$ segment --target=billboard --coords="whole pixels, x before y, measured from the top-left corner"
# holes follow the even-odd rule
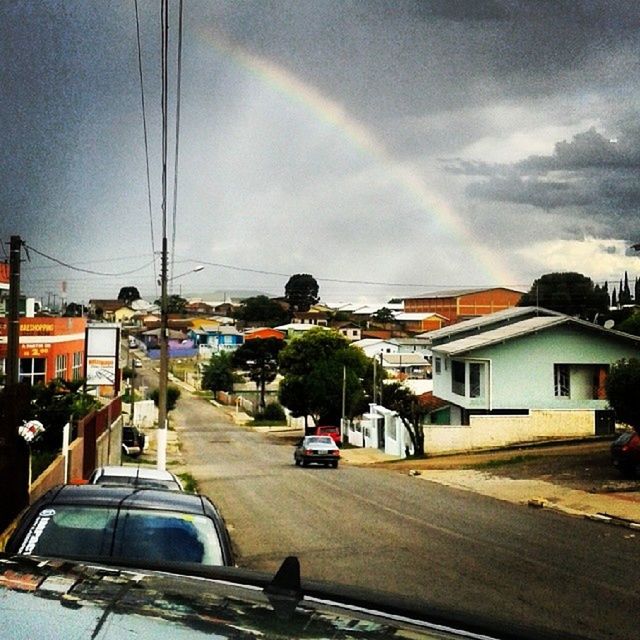
[[[85,369],[86,385],[91,386],[107,386],[118,387],[118,359],[120,339],[120,323],[89,323],[86,329],[86,346]]]

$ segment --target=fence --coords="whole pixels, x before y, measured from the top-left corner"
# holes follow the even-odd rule
[[[100,410],[92,413],[78,421],[76,438],[70,443],[67,456],[60,454],[31,485],[29,493],[31,503],[52,487],[73,480],[87,479],[96,467],[107,464],[119,464],[121,459],[122,421],[122,407],[121,398],[117,397]]]

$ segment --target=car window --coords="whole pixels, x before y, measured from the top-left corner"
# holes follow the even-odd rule
[[[209,518],[199,515],[184,514],[167,511],[148,511],[128,509],[120,512],[114,543],[114,557],[155,561],[182,562],[191,562],[209,565],[223,565],[223,555],[218,535],[214,524]]]
[[[109,555],[117,510],[113,508],[95,508],[68,506],[42,509],[35,519],[18,550],[19,553],[27,555],[48,555],[91,557]]]
[[[309,437],[307,440],[307,444],[311,445],[318,444],[333,444],[333,440],[330,437],[326,436],[318,436],[314,437]]]

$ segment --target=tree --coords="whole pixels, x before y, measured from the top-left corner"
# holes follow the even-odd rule
[[[81,317],[87,314],[88,311],[86,307],[81,304],[72,302],[67,304],[63,315],[65,317]]]
[[[423,425],[425,417],[428,412],[428,408],[420,403],[419,397],[414,394],[409,388],[397,383],[383,385],[382,392],[382,404],[386,407],[396,412],[402,421],[410,437],[413,447],[413,454],[416,456],[424,456],[424,432]]]
[[[273,337],[263,339],[259,338],[248,340],[233,353],[232,362],[236,368],[243,367],[247,369],[251,380],[255,383],[259,393],[259,403],[260,411],[264,413],[265,405],[265,391],[266,385],[275,379],[278,371],[278,355],[284,345],[283,340]]]
[[[363,379],[372,372],[371,362],[360,349],[351,347],[348,341],[338,333],[322,329],[312,329],[301,336],[292,340],[280,353],[279,361],[280,371],[284,376],[279,389],[279,402],[288,408],[294,417],[311,416],[315,424],[338,424],[342,414],[342,401],[344,389],[345,413],[350,416],[361,409],[364,396]]]
[[[167,297],[167,313],[174,314],[184,314],[186,308],[187,300],[176,294],[173,294]],[[161,306],[161,300],[159,299],[155,301],[155,305]]]
[[[377,322],[382,324],[386,324],[394,322],[395,318],[393,311],[386,307],[383,307],[371,315],[371,318]]]
[[[167,412],[173,410],[176,406],[177,402],[181,395],[181,391],[177,386],[173,385],[167,385],[167,397],[166,408]],[[155,388],[150,394],[150,398],[154,401],[155,406],[157,407],[159,403],[159,389]]]
[[[634,301],[636,304],[640,304],[640,278],[637,276],[635,282],[634,287]]]
[[[607,396],[610,405],[614,410],[618,421],[628,424],[640,433],[640,395],[638,391],[640,387],[640,360],[636,358],[619,360],[611,368],[605,384]]]
[[[625,270],[624,279],[624,283],[620,289],[619,301],[620,305],[627,305],[632,302],[632,298],[630,289],[629,285],[628,274]]]
[[[285,287],[285,299],[289,305],[292,311],[308,311],[311,306],[319,301],[318,295],[319,289],[318,283],[312,275],[308,274],[296,274],[290,277]]]
[[[625,332],[633,335],[640,336],[640,312],[635,312],[615,327],[620,331]]]
[[[123,302],[127,305],[130,305],[133,301],[141,299],[141,297],[137,288],[133,286],[126,287],[121,288],[117,299]]]
[[[572,272],[552,273],[544,275],[540,279],[535,280],[530,290],[522,296],[518,306],[539,306],[560,312],[572,316],[577,316],[589,320],[593,320],[597,313],[602,313],[608,310],[608,294],[601,290],[596,291],[594,284],[591,279],[581,274]]]
[[[242,320],[246,322],[260,322],[266,325],[276,325],[286,322],[288,314],[279,303],[263,295],[243,299],[241,307],[235,311],[234,316],[237,320]]]
[[[223,351],[218,354],[213,354],[204,369],[202,383],[202,388],[212,391],[214,394],[218,391],[222,391],[229,392],[233,390],[234,379],[232,358],[231,354]]]
[[[45,430],[34,446],[34,450],[45,451],[57,451],[61,446],[63,428],[73,414],[74,420],[82,417],[101,407],[100,403],[95,397],[83,392],[84,380],[67,381],[57,378],[45,384],[36,384],[30,388],[31,398],[29,419],[37,419],[45,426]]]

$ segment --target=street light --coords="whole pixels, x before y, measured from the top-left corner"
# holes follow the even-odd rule
[[[159,283],[161,287],[160,310],[161,314],[160,333],[160,365],[158,395],[157,459],[157,469],[166,470],[167,438],[167,398],[168,376],[168,316],[167,283],[185,275],[203,270],[204,266],[200,265],[186,272],[167,279],[167,256],[166,237],[163,237],[161,276]]]

